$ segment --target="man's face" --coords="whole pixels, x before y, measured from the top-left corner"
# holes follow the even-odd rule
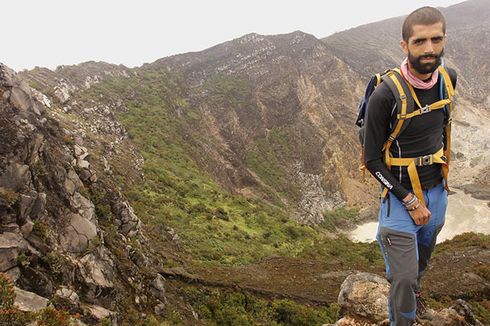
[[[441,57],[443,56],[445,41],[445,36],[443,30],[443,24],[441,22],[431,25],[414,25],[412,28],[412,34],[407,42],[401,40],[401,45],[403,50],[407,56],[411,67],[418,73],[422,75],[429,74],[435,71],[441,62]]]

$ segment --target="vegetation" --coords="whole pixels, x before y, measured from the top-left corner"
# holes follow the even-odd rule
[[[241,292],[222,292],[215,290],[202,290],[197,288],[189,287],[185,289],[185,296],[199,316],[199,318],[211,325],[291,325],[300,326],[321,325],[335,322],[338,311],[338,306],[334,304],[329,307],[317,307],[306,305],[302,305],[289,300],[275,300],[269,301],[253,297]]]
[[[73,325],[73,322],[80,316],[76,315],[72,315],[65,311],[48,307],[37,312],[25,312],[21,311],[14,305],[15,297],[14,287],[9,277],[5,273],[0,273],[0,325],[18,326],[30,324],[35,321],[37,325],[52,326],[66,326]]]

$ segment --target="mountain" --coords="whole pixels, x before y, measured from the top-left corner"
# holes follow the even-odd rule
[[[337,296],[341,282],[356,270],[383,274],[383,261],[377,244],[352,243],[337,231],[376,216],[377,185],[371,177],[363,182],[358,171],[359,147],[354,122],[358,102],[368,76],[401,62],[397,35],[403,18],[396,18],[344,31],[321,40],[298,30],[289,34],[265,36],[252,33],[205,50],[168,57],[134,69],[102,62],[91,62],[49,70],[41,67],[18,74],[0,65],[0,155],[1,271],[11,275],[20,294],[36,298],[41,310],[50,299],[58,310],[66,308],[86,323],[155,324],[162,320],[172,324],[318,324],[334,322],[338,311]],[[488,150],[488,85],[485,76],[487,47],[477,42],[488,35],[488,1],[470,1],[443,9],[448,19],[447,63],[458,71],[458,109],[454,121],[454,166],[451,183],[488,201]],[[467,234],[445,243],[436,254],[426,283],[435,307],[449,306],[449,300],[463,298],[471,303],[479,317],[488,316],[488,236]],[[28,318],[15,310],[16,318]]]

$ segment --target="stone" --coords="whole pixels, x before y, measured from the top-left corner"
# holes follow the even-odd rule
[[[434,315],[433,319],[431,321],[431,325],[436,326],[441,326],[450,325],[457,326],[461,325],[462,326],[467,325],[464,320],[464,317],[459,315],[454,309],[450,308],[445,308],[440,311]]]
[[[42,146],[44,142],[44,137],[41,133],[38,133],[34,134],[29,144],[29,155],[26,159],[26,163],[31,164],[35,163],[38,161],[39,157],[39,153],[42,149]]]
[[[19,192],[24,189],[28,187],[30,184],[31,175],[29,170],[29,166],[27,165],[17,163],[13,163],[6,168],[4,173],[0,177],[0,187],[8,188],[16,192]]]
[[[158,303],[154,308],[154,310],[155,314],[161,317],[165,318],[167,314],[166,305],[163,303]]]
[[[66,177],[64,183],[65,190],[72,196],[80,189],[83,184],[78,175],[74,170],[70,168],[70,169],[66,175]]]
[[[130,206],[128,202],[121,202],[114,205],[114,212],[117,219],[116,224],[119,228],[122,234],[126,236],[133,236],[139,233],[141,225],[141,222],[134,212],[133,208]]]
[[[55,296],[60,299],[67,302],[73,306],[79,306],[80,304],[80,300],[78,294],[73,290],[65,286],[62,286],[56,291]]]
[[[374,274],[358,272],[347,277],[342,284],[338,299],[338,303],[340,307],[339,316],[345,316],[366,318],[375,323],[380,322],[388,318],[387,299],[389,288],[389,283],[383,278]]]
[[[82,276],[85,283],[90,284],[96,287],[105,288],[111,288],[114,286],[112,281],[114,277],[114,272],[113,268],[114,264],[111,258],[105,251],[101,250],[98,256],[92,253],[88,254],[84,256],[79,260],[78,265],[80,271],[80,275]]]
[[[15,267],[11,269],[4,272],[10,277],[10,278],[14,284],[19,278],[20,278],[21,274],[20,268],[19,267]]]
[[[49,300],[32,292],[25,291],[19,288],[14,287],[15,295],[16,295],[14,304],[19,310],[27,312],[36,312],[41,310],[47,307]]]
[[[6,271],[18,265],[18,257],[20,253],[27,250],[27,244],[17,228],[17,232],[5,232],[0,235],[0,272]]]
[[[30,215],[31,212],[37,198],[37,193],[33,192],[32,195],[21,194],[19,197],[19,208],[18,221],[21,223],[18,223],[22,225]]]
[[[150,285],[150,290],[152,294],[153,295],[162,301],[165,301],[165,291],[166,293],[165,285],[166,281],[164,277],[160,274],[157,274],[157,275],[153,280]]]
[[[113,318],[116,314],[112,311],[107,309],[100,306],[94,305],[84,305],[83,307],[83,311],[91,317],[97,320],[98,321],[100,321],[106,318]]]
[[[20,230],[22,234],[25,239],[29,237],[29,236],[32,232],[34,224],[30,218],[27,218],[25,222],[20,228]]]
[[[81,159],[77,159],[77,166],[82,169],[88,169],[90,167],[90,163],[88,161]]]
[[[61,235],[60,240],[61,244],[66,251],[73,253],[82,253],[88,248],[89,242],[97,236],[97,227],[93,222],[77,213],[71,213],[70,216],[70,220],[69,224],[65,229],[64,233]]]
[[[16,108],[20,111],[26,112],[30,110],[32,103],[32,101],[28,94],[25,93],[21,88],[17,87],[13,87],[11,90],[10,99],[10,103]]]
[[[31,218],[37,218],[41,217],[46,210],[46,208],[47,198],[45,193],[38,193],[38,195],[34,204],[31,211]]]

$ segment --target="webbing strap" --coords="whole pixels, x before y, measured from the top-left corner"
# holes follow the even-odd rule
[[[392,143],[398,136],[402,127],[404,120],[400,119],[397,119],[396,125],[394,130],[389,137],[384,146],[385,156],[385,163],[388,169],[392,168],[389,162],[390,156],[390,148]],[[407,109],[407,102],[406,95],[403,88],[398,79],[391,70],[388,75],[395,85],[398,91],[399,96],[401,101],[401,111],[400,111],[402,115],[406,115]]]
[[[448,121],[447,125],[445,129],[446,143],[446,147],[444,151],[444,155],[446,158],[446,164],[442,166],[443,175],[446,181],[446,188],[449,192],[448,178],[449,172],[449,168],[451,149],[451,120],[453,107],[454,103],[453,98],[455,93],[453,85],[449,75],[445,69],[440,65],[437,70],[442,74],[446,88],[446,89],[450,102],[448,106]]]
[[[398,136],[402,128],[404,120],[398,118],[395,127],[393,131],[390,135],[383,148],[385,157],[384,156],[384,161],[389,171],[391,169],[390,158],[390,148],[393,142]],[[400,82],[392,70],[387,73],[388,76],[393,82],[398,92],[399,97],[401,101],[401,111],[400,109],[401,114],[406,115],[407,111],[407,98],[404,90]],[[389,189],[385,186],[381,195],[381,198],[386,198]],[[393,70],[400,74],[399,68]]]
[[[414,111],[411,113],[403,115],[398,113],[397,118],[400,119],[409,119],[422,114],[428,113],[434,110],[443,109],[446,105],[450,104],[450,100],[448,99],[443,99],[445,100],[440,100],[424,107]]]
[[[443,166],[447,166],[446,158],[444,156],[444,150],[442,147],[439,151],[433,154],[420,157],[412,158],[390,158],[390,162],[392,166],[407,166],[407,170],[414,192],[416,196],[425,206],[425,202],[420,181],[416,167],[434,164],[442,164]]]

